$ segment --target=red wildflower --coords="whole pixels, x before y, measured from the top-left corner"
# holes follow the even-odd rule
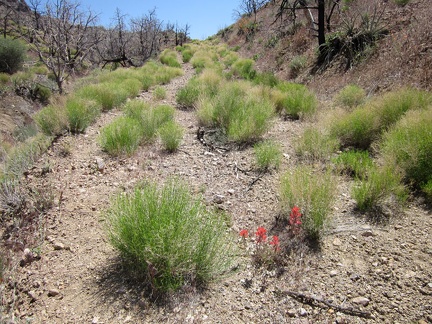
[[[257,243],[265,242],[267,238],[266,232],[267,232],[265,228],[259,226],[255,234],[257,239]]]
[[[244,229],[239,232],[241,233],[239,233],[241,237],[245,239],[246,238],[248,237],[248,230]]]
[[[294,206],[291,211],[290,216],[289,222],[291,226],[301,225],[302,224],[301,219],[302,213],[301,215],[299,207],[295,206]]]
[[[273,245],[275,252],[280,251],[280,244],[278,236],[274,235],[272,241],[268,243],[271,245]]]

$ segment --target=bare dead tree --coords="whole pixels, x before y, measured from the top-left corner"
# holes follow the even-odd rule
[[[43,18],[35,18],[39,15],[33,15],[32,24],[27,27],[30,29],[29,37],[31,37],[33,46],[40,59],[47,67],[54,76],[57,85],[60,93],[63,93],[63,85],[65,80],[74,73],[76,69],[83,61],[100,40],[92,32],[92,28],[97,20],[97,16],[90,10],[81,10],[80,2],[74,2],[70,0],[54,0],[46,3]]]
[[[256,18],[258,11],[262,6],[268,2],[268,0],[241,0],[239,6],[237,10],[235,10],[235,15],[240,19],[243,15],[247,15],[249,17],[254,16],[254,22],[256,22]]]
[[[124,66],[130,65],[131,66],[135,66],[130,55],[131,53],[133,34],[129,29],[129,27],[126,22],[127,15],[122,14],[120,9],[117,7],[113,21],[115,26],[107,30],[103,38],[103,41],[99,44],[98,49],[99,55],[101,56],[104,63],[103,68],[109,63],[118,63]]]
[[[178,45],[183,46],[183,45],[187,40],[189,36],[190,25],[186,24],[185,26],[181,27],[176,24],[175,31],[175,43],[176,47]]]
[[[1,25],[3,37],[6,38],[10,30],[10,26],[16,15],[16,10],[12,6],[7,3],[3,1],[0,1],[0,6],[4,7],[3,8],[0,13]]]
[[[157,19],[155,8],[148,13],[140,18],[133,19],[131,20],[132,30],[138,40],[138,44],[136,54],[143,63],[154,55],[159,51],[159,46],[162,35],[162,22]]]
[[[312,1],[304,0],[282,0],[276,17],[282,19],[283,14],[288,13],[294,23],[297,17],[297,10],[303,10],[307,19],[311,22],[312,28],[316,33],[320,53],[319,58],[319,62],[324,56],[324,45],[326,41],[325,35],[326,33],[326,22],[327,24],[327,31],[331,31],[331,19],[337,7],[339,6],[340,0],[316,0]],[[316,14],[312,13],[316,11]],[[317,19],[315,20],[316,15]]]

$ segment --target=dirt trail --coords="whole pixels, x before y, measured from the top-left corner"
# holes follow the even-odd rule
[[[142,294],[139,283],[129,281],[116,261],[116,253],[107,242],[102,215],[114,194],[133,188],[140,180],[149,179],[161,182],[168,177],[174,175],[184,178],[194,192],[202,194],[208,204],[215,204],[232,215],[234,231],[244,228],[254,231],[258,225],[273,229],[278,212],[277,193],[280,174],[294,165],[296,161],[293,144],[300,136],[305,124],[298,121],[277,120],[266,137],[280,141],[284,154],[284,160],[280,171],[267,174],[250,187],[257,174],[240,172],[253,166],[252,150],[221,152],[207,150],[196,138],[197,122],[193,112],[176,110],[176,119],[186,130],[181,150],[174,154],[166,154],[159,143],[141,147],[135,155],[129,158],[112,158],[102,151],[97,140],[100,129],[122,113],[116,110],[105,114],[82,135],[60,138],[40,160],[28,177],[28,181],[40,187],[54,187],[58,204],[47,214],[44,244],[41,249],[41,259],[19,269],[18,285],[22,300],[15,315],[24,321],[28,318],[33,323],[202,323],[310,323],[415,322],[422,320],[432,322],[432,241],[430,213],[414,204],[406,212],[394,217],[391,224],[376,226],[353,213],[354,202],[349,195],[349,183],[342,177],[332,223],[319,252],[304,254],[302,250],[290,257],[287,264],[276,271],[255,268],[248,257],[243,258],[238,271],[221,282],[213,284],[202,292],[187,290],[173,296],[170,304],[162,306],[149,302]],[[317,297],[343,307],[352,306],[372,314],[372,319],[365,319],[322,307],[314,307],[285,295],[277,294],[278,290],[290,290]],[[192,77],[194,72],[189,64],[184,64],[185,74],[165,86],[168,98],[162,102],[175,106],[175,92]],[[41,176],[41,169],[47,165],[53,171]],[[151,91],[140,96],[144,100],[152,100]],[[61,152],[67,147],[71,154],[62,158]]]

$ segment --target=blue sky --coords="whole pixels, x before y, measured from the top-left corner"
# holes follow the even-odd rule
[[[204,39],[217,33],[217,31],[234,23],[233,14],[234,10],[239,7],[240,1],[232,0],[205,1],[199,0],[171,0],[167,1],[145,0],[138,1],[126,0],[115,1],[111,0],[79,0],[83,9],[90,7],[94,12],[99,13],[99,20],[100,24],[108,26],[109,25],[117,7],[120,9],[123,14],[127,14],[131,17],[140,17],[156,7],[157,18],[165,23],[177,23],[181,26],[190,25],[190,37],[196,39]]]

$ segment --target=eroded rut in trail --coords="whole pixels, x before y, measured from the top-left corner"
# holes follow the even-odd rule
[[[61,137],[40,160],[27,177],[28,182],[40,188],[54,188],[56,204],[47,216],[40,259],[18,269],[16,278],[21,304],[16,305],[16,318],[34,323],[181,323],[185,322],[226,323],[335,323],[352,323],[371,322],[382,323],[432,321],[432,241],[430,213],[413,203],[407,211],[392,218],[391,223],[378,226],[353,213],[354,201],[350,198],[348,179],[341,178],[332,223],[319,252],[305,254],[302,249],[291,256],[286,266],[274,271],[253,267],[250,257],[242,257],[239,270],[221,281],[212,284],[203,291],[185,290],[172,296],[170,303],[161,306],[148,300],[140,290],[140,284],[129,281],[116,262],[116,253],[107,242],[102,215],[112,197],[120,192],[129,190],[142,180],[162,181],[172,175],[184,177],[193,192],[201,193],[209,206],[216,204],[232,216],[233,229],[237,231],[244,228],[254,231],[258,225],[273,229],[279,210],[277,194],[280,174],[297,163],[293,145],[305,127],[305,122],[277,120],[266,136],[281,143],[284,154],[284,160],[280,171],[267,174],[250,187],[257,174],[253,172],[245,173],[253,164],[252,148],[222,152],[208,150],[196,139],[197,121],[193,111],[176,110],[176,119],[186,130],[181,150],[174,154],[166,154],[159,143],[143,146],[131,158],[112,158],[102,151],[97,140],[100,129],[122,113],[118,109],[105,114],[82,135]],[[300,301],[279,291],[293,291],[343,307],[352,307],[373,315],[371,319],[347,314],[327,307]],[[175,94],[195,73],[189,64],[183,64],[185,74],[165,86],[167,97],[163,102],[175,106]],[[140,95],[141,100],[152,101],[151,91]],[[41,169],[48,164],[51,172],[41,175]],[[61,154],[66,146],[71,153],[65,157]]]

